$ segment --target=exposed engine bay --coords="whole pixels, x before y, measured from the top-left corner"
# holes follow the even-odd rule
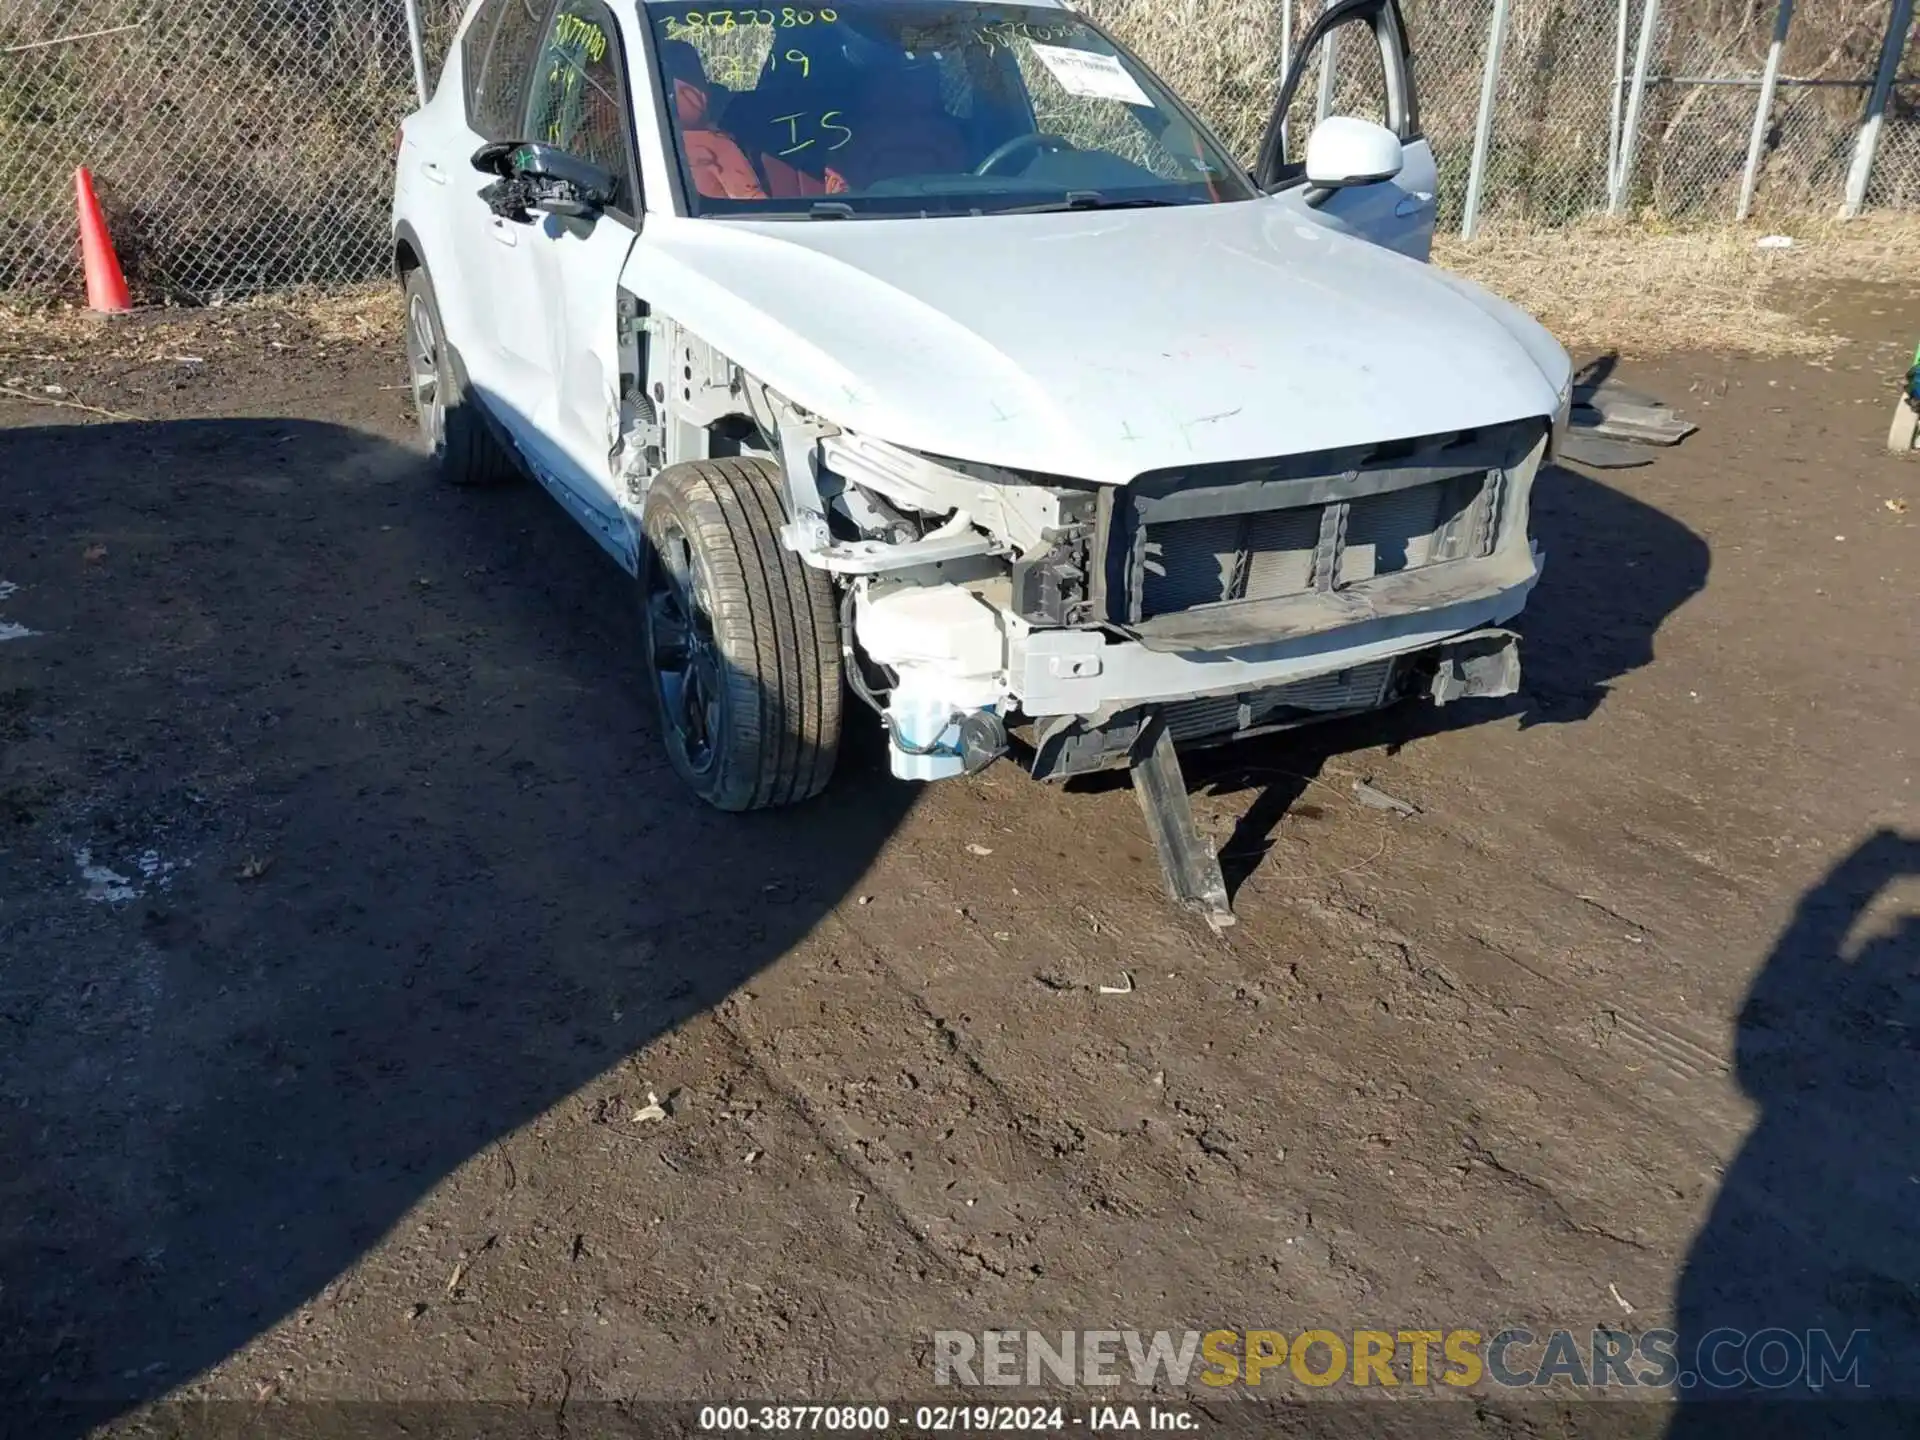
[[[638,410],[633,479],[686,445],[718,444],[778,460],[788,502],[781,542],[838,587],[848,682],[887,727],[895,775],[924,782],[971,773],[1010,753],[1046,781],[1122,766],[1160,768],[1162,784],[1140,786],[1175,894],[1221,925],[1232,920],[1215,860],[1194,833],[1173,749],[1215,744],[1420,698],[1437,703],[1514,693],[1519,683],[1518,637],[1504,625],[1523,608],[1542,564],[1526,533],[1531,484],[1553,441],[1554,417],[1342,450],[1150,473],[1125,486],[1076,482],[917,453],[825,422],[793,405],[669,322],[661,322],[675,424],[660,427],[644,394]]]

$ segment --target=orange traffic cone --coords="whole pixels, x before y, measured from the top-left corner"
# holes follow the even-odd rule
[[[132,307],[126,280],[109,237],[104,216],[95,193],[91,175],[85,167],[79,167],[74,174],[82,254],[89,307],[95,311],[111,313],[129,311]]]

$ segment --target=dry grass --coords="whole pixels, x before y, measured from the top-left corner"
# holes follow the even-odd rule
[[[1647,222],[1590,222],[1552,230],[1490,230],[1470,244],[1446,236],[1436,243],[1436,260],[1513,301],[1542,320],[1571,348],[1600,347],[1641,354],[1697,350],[1769,355],[1830,353],[1846,340],[1821,328],[1815,310],[1819,292],[1852,283],[1911,283],[1911,257],[1920,251],[1920,216],[1888,215],[1846,222],[1802,221],[1778,225],[1665,233]],[[1756,241],[1771,234],[1788,234],[1796,243],[1786,250],[1760,249]]]
[[[124,317],[103,317],[80,307],[22,308],[0,307],[0,363],[71,357],[86,351],[101,359],[147,359],[185,353],[207,358],[243,341],[263,320],[283,322],[297,330],[303,343],[322,345],[392,344],[399,335],[403,308],[398,287],[390,281],[326,289],[310,288],[213,307],[150,307]]]
[[[342,343],[389,342],[399,335],[404,308],[400,288],[389,280],[327,290],[311,289],[294,292],[279,299],[277,307],[307,322],[314,339],[327,344]]]

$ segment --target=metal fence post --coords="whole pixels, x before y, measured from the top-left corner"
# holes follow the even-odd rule
[[[1636,55],[1623,124],[1620,151],[1620,161],[1608,207],[1609,215],[1618,215],[1628,199],[1636,156],[1639,124],[1651,53],[1657,30],[1659,0],[1645,0]]]
[[[1619,170],[1622,115],[1625,94],[1627,65],[1630,0],[1619,0],[1617,16],[1614,76],[1611,101],[1608,160],[1606,174],[1610,200]]]
[[[1879,67],[1859,133],[1846,183],[1845,196],[1841,212],[1843,219],[1856,217],[1863,206],[1870,179],[1885,110],[1898,69],[1907,34],[1912,22],[1913,0],[1893,0],[1892,13],[1881,53]]]
[[[1510,13],[1510,0],[1495,0],[1490,24],[1476,127],[1464,207],[1461,234],[1463,239],[1472,240],[1476,228],[1486,166],[1491,142],[1500,68]]]
[[[1338,26],[1326,33],[1321,43],[1316,108],[1316,123],[1327,118],[1331,112],[1335,83],[1336,41],[1338,37]]]
[[[424,107],[430,98],[421,24],[418,7],[418,0],[403,0],[416,87],[419,103]]]
[[[1793,0],[1779,0],[1774,31],[1763,73],[1750,139],[1736,216],[1741,222],[1748,218],[1757,183],[1758,170],[1765,145],[1784,41],[1787,36],[1793,12]]]
[[[1291,73],[1293,61],[1293,12],[1295,0],[1281,0],[1281,38],[1282,62],[1280,70],[1280,84],[1283,85]],[[1282,153],[1292,153],[1288,117],[1283,113],[1280,117]]]

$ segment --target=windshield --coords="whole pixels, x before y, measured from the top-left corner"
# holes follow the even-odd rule
[[[849,0],[824,8],[711,9],[684,3],[646,3],[690,204],[696,215],[806,215],[824,218],[1008,212],[1013,210],[1218,202],[1251,198],[1251,182],[1149,72],[1078,15],[1054,8],[921,0]]]

